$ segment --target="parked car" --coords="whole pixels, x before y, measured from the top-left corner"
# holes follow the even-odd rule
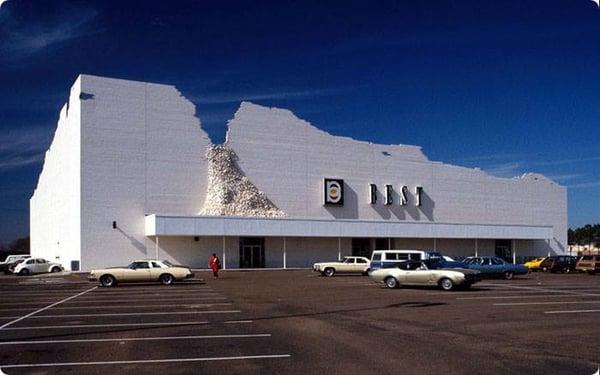
[[[29,255],[8,255],[3,262],[0,262],[0,272],[3,272],[7,274],[11,272],[10,270],[13,266],[17,264],[17,262],[32,257]]]
[[[430,258],[424,261],[429,269],[443,269],[460,268],[464,269],[468,268],[464,262],[456,261],[451,258],[445,257],[441,257],[437,258]]]
[[[436,251],[422,250],[396,250],[393,249],[389,250],[374,250],[371,256],[371,264],[370,269],[375,270],[381,268],[394,268],[399,261],[412,260],[429,260],[440,259],[441,261],[445,261],[445,265],[451,268],[458,268],[463,266],[463,264]]]
[[[122,282],[138,282],[159,281],[164,285],[169,285],[176,281],[192,278],[194,274],[189,267],[177,265],[174,265],[167,261],[153,260],[137,260],[125,267],[117,267],[94,270],[90,272],[88,279],[94,281],[98,280],[100,284],[106,287],[111,287]]]
[[[337,273],[359,273],[366,275],[370,267],[370,261],[368,258],[356,256],[345,256],[341,261],[327,262],[315,263],[313,266],[313,271],[319,272],[324,276],[330,277]]]
[[[480,271],[483,277],[491,278],[500,277],[509,280],[513,279],[514,275],[528,274],[528,268],[520,264],[515,264],[509,263],[500,258],[492,256],[482,256],[480,257],[469,257],[465,258],[464,262],[468,268]]]
[[[429,269],[423,261],[413,260],[399,262],[394,268],[382,268],[369,272],[369,276],[376,282],[380,283],[384,283],[386,287],[393,289],[404,285],[417,286],[438,286],[442,289],[448,291],[458,287],[469,288],[472,284],[481,280],[479,271],[467,269]]]
[[[53,262],[50,262],[42,258],[28,258],[30,259],[23,260],[18,264],[14,267],[12,272],[18,275],[23,276],[32,274],[53,272],[59,272],[64,270],[61,264]]]
[[[575,270],[577,262],[576,257],[572,256],[564,256],[551,256],[546,258],[540,265],[540,269],[545,272],[561,272],[568,273]]]
[[[524,266],[528,268],[531,271],[537,271],[541,269],[541,263],[547,258],[545,257],[539,257],[524,263]]]
[[[585,255],[578,260],[576,264],[576,270],[581,272],[585,272],[589,274],[594,274],[600,271],[600,255]]]

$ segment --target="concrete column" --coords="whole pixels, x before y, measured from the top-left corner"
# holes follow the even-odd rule
[[[478,255],[478,239],[475,239],[475,257],[479,256]]]
[[[155,259],[158,260],[159,260],[159,236],[155,236]]]
[[[341,238],[338,238],[338,261],[341,261]]]
[[[222,238],[222,268],[225,269],[226,269],[226,238],[224,235]]]
[[[283,237],[283,268],[286,269],[286,254],[287,250],[286,241],[286,237]]]
[[[437,251],[437,240],[435,237],[433,240],[433,250],[436,251]]]
[[[391,248],[391,238],[388,237],[388,250],[392,249]]]
[[[512,247],[512,252],[513,264],[516,264],[516,240],[512,240],[512,244],[511,249]]]

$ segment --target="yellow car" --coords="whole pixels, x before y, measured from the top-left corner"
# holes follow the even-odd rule
[[[528,268],[531,271],[535,271],[540,269],[541,263],[547,258],[545,257],[539,257],[525,263],[524,262],[524,266]]]

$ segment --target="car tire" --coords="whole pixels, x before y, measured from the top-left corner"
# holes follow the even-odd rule
[[[548,272],[548,267],[545,266],[541,268],[542,272]]]
[[[116,279],[111,275],[102,275],[99,280],[101,285],[105,287],[112,287],[116,285]]]
[[[335,272],[335,269],[330,267],[331,268],[326,268],[323,272],[326,277],[330,277],[334,276]]]
[[[390,276],[388,276],[384,281],[385,284],[387,288],[391,289],[395,289],[399,287],[399,283],[398,282],[394,277]]]
[[[504,279],[508,280],[512,280],[514,277],[514,273],[510,271],[506,271],[504,274]]]
[[[30,271],[28,269],[24,268],[20,270],[18,274],[20,276],[26,276],[30,274]]]
[[[174,280],[175,280],[173,276],[170,274],[162,274],[161,276],[160,274],[159,281],[164,285],[169,285],[173,284]]]
[[[444,278],[439,281],[439,286],[440,286],[442,290],[447,291],[454,289],[454,283],[451,279],[447,278]]]
[[[571,271],[569,267],[566,267],[563,269],[563,273],[570,273],[570,271]]]
[[[52,273],[56,273],[61,271],[61,268],[56,266],[55,266],[51,268],[50,272]]]

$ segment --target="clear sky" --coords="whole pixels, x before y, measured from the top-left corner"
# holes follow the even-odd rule
[[[242,100],[290,109],[300,117],[331,133],[379,143],[419,144],[430,159],[483,169],[499,177],[513,177],[529,171],[542,173],[568,188],[568,220],[571,227],[600,222],[600,11],[592,0],[406,1],[142,1],[43,1],[9,0],[0,5],[0,243],[28,234],[28,203],[56,126],[59,110],[68,97],[69,88],[80,73],[172,84],[195,103],[203,126],[215,142],[223,142],[227,123]]]

